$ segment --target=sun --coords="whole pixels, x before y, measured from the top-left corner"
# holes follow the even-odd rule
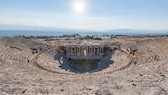
[[[85,4],[83,4],[85,3],[81,1],[77,1],[75,2],[74,3],[74,8],[75,12],[80,13],[84,13],[86,8]]]

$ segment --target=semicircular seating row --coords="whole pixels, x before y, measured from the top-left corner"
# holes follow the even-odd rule
[[[164,60],[168,59],[168,42],[160,42],[162,43],[156,42],[155,42],[145,45],[142,46],[141,51],[140,49],[138,53],[137,51],[136,57],[137,55],[137,62],[142,63],[148,63],[156,61]]]
[[[1,45],[0,50],[0,57],[3,58],[14,60],[19,61],[25,62],[29,62],[29,59],[30,61],[33,55],[31,51],[32,50],[22,50],[24,51],[13,48],[7,47],[2,47]]]

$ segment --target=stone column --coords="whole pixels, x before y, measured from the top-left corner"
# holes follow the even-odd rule
[[[71,55],[73,55],[73,48],[75,48],[71,46]]]
[[[86,52],[86,57],[88,54],[88,46],[87,45],[85,46]]]
[[[83,57],[84,54],[84,46],[82,44],[81,48],[82,46],[81,53]]]
[[[82,47],[82,55],[84,55],[84,44]]]
[[[77,46],[77,55],[80,55],[80,46]]]
[[[89,55],[92,56],[93,51],[92,50],[92,46],[89,47],[89,53],[90,51]]]
[[[95,55],[97,55],[97,46],[95,46]]]
[[[79,46],[77,46],[77,55],[79,55]]]
[[[98,51],[98,47],[96,46],[95,54],[97,55]]]
[[[88,54],[89,55],[90,55],[90,51],[89,46],[87,46]]]
[[[78,51],[77,53],[78,50],[76,45],[75,48],[75,55],[77,55]]]
[[[80,55],[82,55],[82,46],[80,46]]]
[[[98,55],[96,54],[97,50],[96,48],[98,47],[96,45],[94,48],[94,55]]]
[[[77,55],[77,46],[75,46],[75,55]]]
[[[92,55],[94,55],[94,46],[92,46]]]
[[[104,47],[102,47],[102,54],[103,56],[104,48]]]
[[[69,48],[70,47],[66,46],[66,55],[69,55]]]
[[[101,55],[103,55],[103,50],[101,46]]]
[[[94,55],[94,45],[92,48],[92,55]]]
[[[99,56],[101,54],[101,50],[99,45]]]
[[[100,50],[101,48],[101,55],[103,55],[103,46],[101,46]]]
[[[66,55],[68,55],[68,47],[66,45]]]
[[[70,55],[70,47],[68,45],[68,55]]]
[[[80,55],[82,55],[82,46],[80,46]]]
[[[102,55],[102,50],[101,46],[99,47],[100,51],[99,55]]]
[[[89,50],[89,46],[87,46],[87,54],[88,56],[90,51]]]
[[[99,55],[99,46],[97,46],[97,55]]]
[[[71,55],[71,46],[69,46],[69,55]]]
[[[71,55],[70,50],[71,52],[70,48],[71,49],[69,45],[68,47],[68,54]]]

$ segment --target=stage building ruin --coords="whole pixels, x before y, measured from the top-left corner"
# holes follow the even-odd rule
[[[98,59],[102,56],[104,55],[104,46],[98,45],[90,45],[87,44],[83,45],[66,45],[65,48],[65,54],[67,58],[91,58],[89,57],[93,58]]]
[[[68,59],[70,64],[69,65],[72,69],[82,73],[82,72],[86,72],[94,70],[98,68],[98,64],[99,60],[101,60],[102,57],[107,54],[108,49],[109,50],[107,46],[105,45],[104,45],[97,43],[85,43],[83,44],[68,44],[64,46],[63,47],[64,57]]]

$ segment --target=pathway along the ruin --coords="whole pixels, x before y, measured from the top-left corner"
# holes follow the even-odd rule
[[[37,67],[39,67],[39,68],[47,71],[53,73],[61,74],[68,75],[103,75],[112,74],[118,71],[120,71],[126,69],[131,66],[132,63],[135,63],[135,57],[133,57],[133,55],[121,49],[118,49],[123,52],[129,57],[129,61],[127,65],[126,63],[126,65],[111,71],[100,72],[102,71],[91,73],[83,73],[85,74],[81,73],[82,74],[78,73],[68,72],[69,71],[62,72],[58,70],[52,70],[41,65],[38,61],[39,56],[49,50],[55,47],[51,47],[43,51],[38,53],[39,54],[36,54],[33,60]]]

